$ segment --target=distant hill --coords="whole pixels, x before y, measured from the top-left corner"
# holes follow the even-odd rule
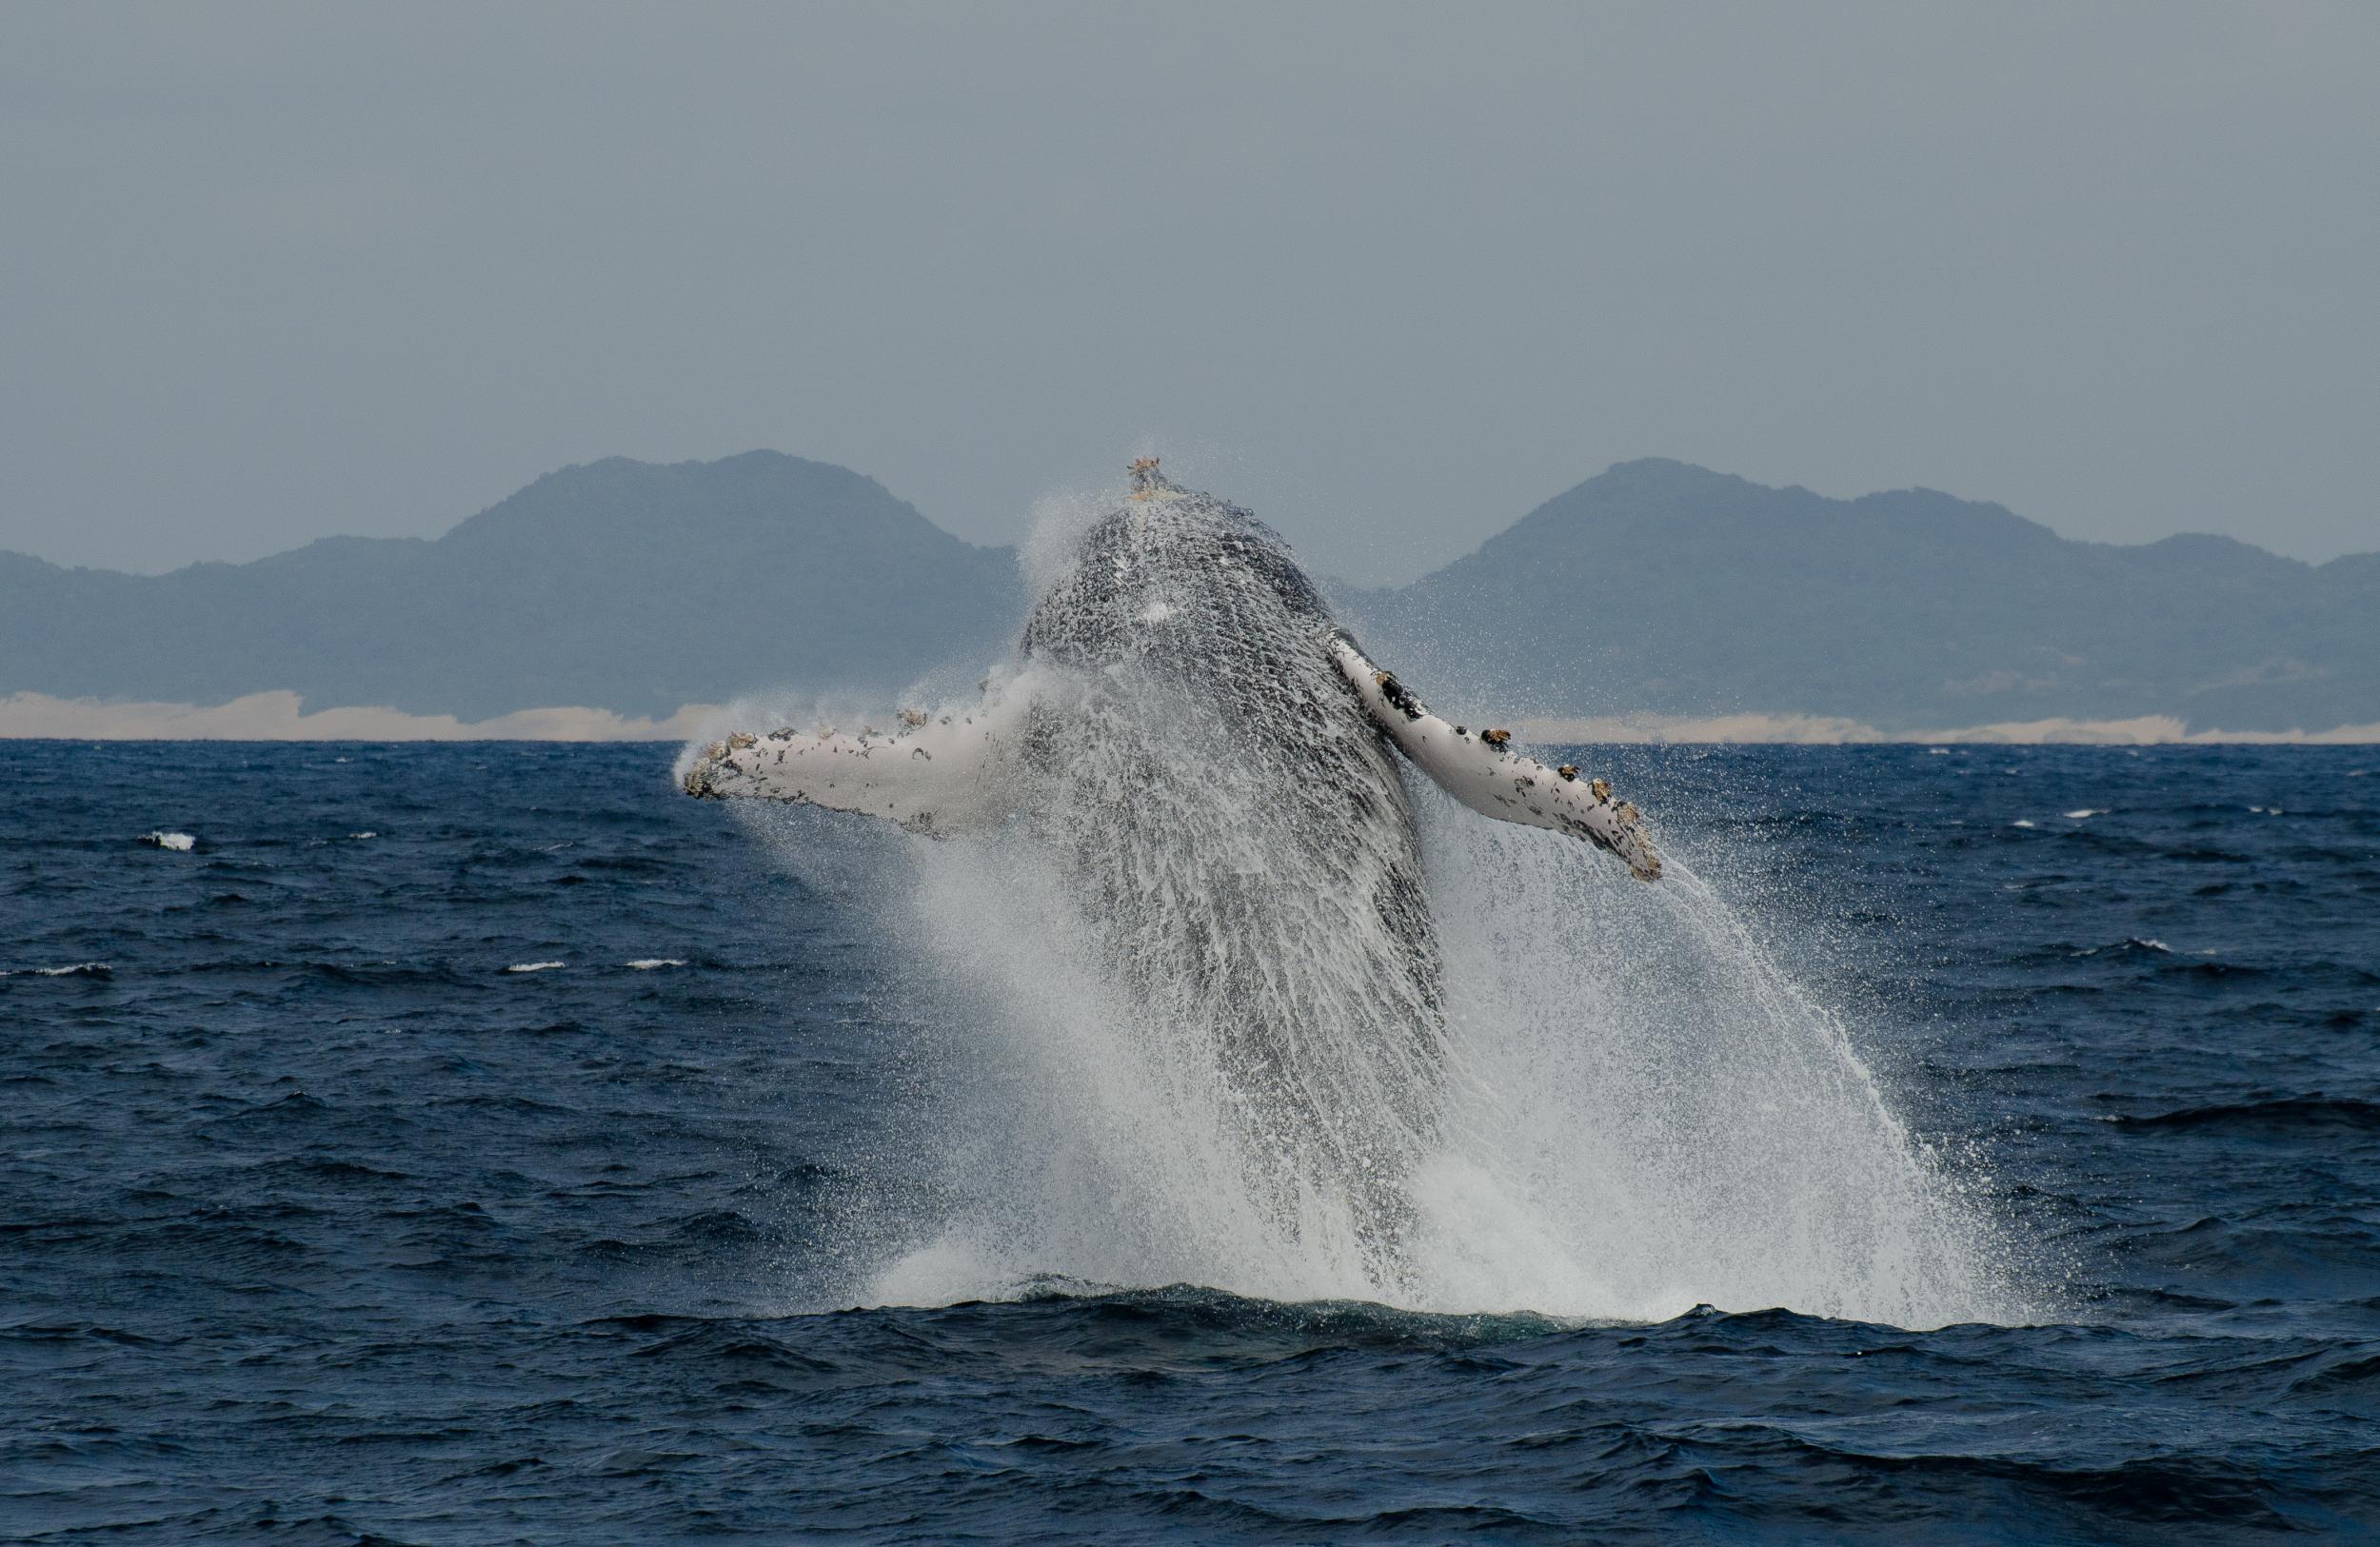
[[[2032,720],[2176,716],[2194,728],[2281,730],[2380,723],[2380,553],[2309,566],[2228,539],[2192,535],[2132,547],[2072,542],[2001,508],[1920,489],[1836,500],[1654,459],[1619,465],[1546,504],[1469,555],[1406,588],[1342,596],[1373,648],[1434,694],[1509,715],[1835,715],[1895,731]],[[295,690],[311,708],[371,704],[472,720],[568,704],[648,716],[770,686],[890,691],[954,659],[993,652],[1013,637],[1023,605],[1014,551],[965,545],[859,473],[765,451],[710,462],[657,466],[616,458],[550,474],[434,541],[331,539],[249,565],[199,565],[157,578],[74,569],[0,553],[0,692],[210,704],[270,689]]]
[[[2198,729],[2277,730],[2380,722],[2380,553],[2307,565],[2224,537],[2180,536],[2138,546],[2072,542],[2002,507],[1919,489],[1835,501],[1797,487],[1776,489],[1668,460],[1622,463],[1550,501],[1470,555],[1401,590],[1349,598],[1381,637],[1458,664],[1466,685],[1510,706],[1503,712],[1714,714],[1762,711],[1844,716],[1890,729],[1963,726],[2009,721],[2175,715]]]
[[[762,450],[715,462],[659,466],[614,458],[549,474],[433,541],[335,538],[248,565],[201,564],[156,578],[64,567],[0,553],[0,691],[214,704],[259,690],[294,689],[312,706],[367,704],[480,719],[539,705],[585,704],[649,716],[777,684],[892,689],[962,651],[994,648],[1013,628],[1022,603],[1013,551],[975,547],[942,531],[872,480],[840,467]]]

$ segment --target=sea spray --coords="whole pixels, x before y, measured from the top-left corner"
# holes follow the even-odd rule
[[[1893,1113],[1838,1018],[1812,1000],[1738,913],[1696,873],[1694,842],[1671,839],[1669,878],[1655,887],[1631,887],[1537,834],[1471,822],[1445,801],[1422,797],[1422,831],[1448,972],[1457,1068],[1446,1154],[1422,1182],[1436,1231],[1432,1285],[1446,1307],[1520,1305],[1559,1313],[1656,1318],[1706,1303],[1736,1311],[1781,1305],[1809,1313],[1917,1325],[2021,1317],[1997,1233]]]
[[[1181,564],[1184,507],[1091,526],[1114,556],[1072,568],[1081,512],[1060,510],[1027,548],[1043,603],[1025,642],[1052,709],[1032,735],[1028,798],[999,830],[939,842],[874,834],[872,853],[906,855],[905,874],[835,888],[863,896],[899,972],[920,1108],[900,1136],[850,1169],[902,1203],[854,1208],[839,1259],[862,1300],[945,1300],[1050,1281],[1128,1286],[1191,1282],[1275,1299],[1363,1299],[1431,1310],[1523,1309],[1581,1318],[1656,1319],[1704,1302],[1925,1324],[2010,1315],[1990,1234],[1893,1114],[1836,1018],[1817,1005],[1696,870],[1693,835],[1679,833],[1672,879],[1645,887],[1573,839],[1483,822],[1375,763],[1386,754],[1368,725],[1330,712],[1344,698],[1306,617],[1278,605],[1302,579],[1214,581],[1253,556],[1228,510],[1186,534],[1210,551]]]
[[[1407,1179],[1418,1216],[1398,1278],[1370,1271],[1347,1219],[1310,1214],[1286,1230],[1251,1191],[1203,1040],[1177,1038],[1107,982],[1060,872],[1020,829],[984,843],[904,843],[914,865],[890,938],[933,974],[941,1094],[931,1133],[913,1126],[904,1153],[930,1168],[942,1217],[875,1237],[883,1259],[846,1293],[867,1301],[936,1302],[994,1296],[1054,1278],[1098,1287],[1195,1282],[1276,1300],[1367,1299],[1439,1312],[1522,1309],[1578,1319],[1657,1319],[1703,1303],[1739,1311],[1770,1306],[1912,1326],[2023,1319],[1994,1230],[1893,1114],[1836,1018],[1811,1001],[1732,910],[1682,863],[1659,887],[1635,885],[1553,835],[1494,827],[1428,794],[1418,796],[1445,960],[1452,1057],[1442,1080],[1440,1140]],[[1328,951],[1329,939],[1279,939],[1272,949]]]

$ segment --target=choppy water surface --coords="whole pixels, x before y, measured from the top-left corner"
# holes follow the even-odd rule
[[[673,796],[654,747],[0,745],[0,1537],[161,1540],[855,1539],[1570,1540],[1675,1535],[2041,1540],[2380,1532],[2380,761],[2368,749],[1763,749],[1603,754],[1708,893],[1611,884],[1584,852],[1423,805],[1453,1006],[1446,1152],[1419,1175],[1415,1268],[1379,1305],[1344,1262],[1235,1214],[1106,1028],[1030,868],[997,844],[939,848],[805,812],[756,824]]]

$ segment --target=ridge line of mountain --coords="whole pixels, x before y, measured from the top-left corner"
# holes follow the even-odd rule
[[[2064,542],[2092,547],[2139,550],[2172,545],[2211,544],[2238,548],[2278,562],[2318,571],[2333,565],[2380,561],[2380,550],[2348,553],[2319,562],[2297,559],[2227,534],[2185,530],[2133,544],[2068,537],[2047,525],[2017,514],[1998,502],[1970,500],[1922,484],[1844,497],[1820,495],[1801,485],[1769,486],[1676,459],[1648,455],[1616,463],[1549,500],[1463,554],[1422,574],[1412,585],[1475,554],[1537,513],[1600,480],[1636,468],[1673,469],[1762,491],[1855,506],[1865,502],[1906,497],[1947,502],[1955,506],[2005,517]],[[66,565],[24,550],[0,547],[0,562],[20,561],[69,573],[105,574],[137,580],[160,580],[202,569],[235,569],[271,563],[327,546],[409,546],[441,544],[505,504],[501,502],[463,518],[436,536],[382,536],[333,533],[248,560],[199,560],[152,575],[98,565]],[[845,473],[895,499],[877,478],[850,469],[764,447],[714,459],[656,463],[617,455],[565,466],[539,475],[521,493],[574,473],[612,467],[710,468],[756,459],[776,460]],[[982,551],[1014,552],[1016,544],[978,544],[950,533],[954,540]],[[1340,585],[1341,591],[1392,591],[1407,587]],[[904,500],[899,503],[939,530],[948,531]]]
[[[1399,588],[1328,587],[1370,641],[1449,704],[1517,718],[1817,716],[1899,732],[1915,727],[2171,718],[2187,726],[2259,733],[2380,723],[2380,552],[2309,565],[2229,537],[2187,533],[2137,545],[2072,541],[2002,506],[1916,488],[1837,500],[1657,457],[1617,464],[1540,505],[1467,553]],[[756,450],[711,462],[646,463],[617,457],[554,470],[434,538],[327,538],[242,565],[209,562],[149,577],[0,554],[0,694],[213,704],[286,689],[307,705],[373,705],[471,723],[564,704],[653,721],[774,684],[873,698],[945,672],[971,684],[982,661],[1011,645],[1025,599],[1016,548],[966,544],[862,473],[777,452]]]

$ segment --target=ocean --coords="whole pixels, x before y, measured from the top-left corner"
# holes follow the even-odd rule
[[[2380,1539],[2380,748],[1582,748],[1658,825],[1674,875],[1639,887],[1586,850],[1422,802],[1425,853],[1450,962],[1449,1155],[1421,1174],[1412,1278],[1375,1294],[1346,1261],[1233,1208],[1062,950],[1026,857],[936,844],[813,812],[742,813],[675,794],[668,749],[647,745],[10,743],[0,756],[0,1539],[155,1542],[2135,1540]]]

